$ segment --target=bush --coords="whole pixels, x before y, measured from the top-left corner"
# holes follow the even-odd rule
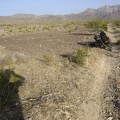
[[[75,63],[81,65],[82,65],[86,62],[86,58],[88,54],[88,49],[89,49],[87,45],[86,47],[82,48],[77,51],[77,53],[66,54],[62,55],[61,56],[68,59],[70,62],[71,63]]]
[[[113,25],[117,26],[115,27],[120,27],[120,20],[116,20],[118,21],[113,21]]]
[[[87,51],[83,49],[79,49],[77,52],[77,54],[75,58],[75,62],[78,64],[83,65],[85,63],[87,54]]]
[[[43,27],[42,30],[46,30],[50,31],[50,26],[47,25]]]
[[[68,22],[64,24],[63,27],[64,29],[68,29],[69,34],[70,33],[74,30],[78,28],[77,23],[78,22]]]
[[[97,20],[89,21],[83,25],[87,26],[85,27],[91,28],[96,31],[100,31],[103,30],[107,31],[108,29],[108,22],[101,19],[99,19]]]

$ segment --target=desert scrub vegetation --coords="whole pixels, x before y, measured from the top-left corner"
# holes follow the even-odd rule
[[[95,20],[89,21],[84,24],[87,28],[91,28],[95,31],[100,31],[104,30],[107,31],[108,29],[108,22],[104,20],[100,19]]]
[[[75,59],[75,62],[80,65],[83,65],[86,61],[86,56],[88,55],[88,51],[84,49],[79,49],[77,52]]]
[[[43,23],[32,23],[26,24],[28,23],[24,24],[26,23],[22,24],[2,24],[0,25],[0,29],[3,29],[6,34],[5,35],[20,34],[32,33],[46,31],[64,31],[71,32],[78,29],[81,24],[81,23],[80,21],[76,22],[72,21],[71,22],[69,21],[67,22],[59,22]]]
[[[89,48],[90,47],[85,47],[80,49],[79,49],[75,52],[77,53],[66,54],[68,55],[62,55],[62,56],[67,58],[70,62],[70,63],[74,63],[78,65],[84,65],[87,59]]]
[[[82,48],[77,50],[77,51],[73,53],[70,53],[62,55],[61,54],[62,58],[60,57],[59,59],[54,55],[45,54],[41,57],[43,58],[38,60],[42,61],[45,65],[50,66],[59,65],[59,63],[61,60],[63,64],[64,63],[65,66],[69,66],[70,64],[74,64],[82,66],[83,65],[86,63],[87,58],[89,50],[89,48],[90,47],[86,46]],[[64,59],[63,58],[66,58],[66,60]]]
[[[120,20],[115,20],[117,21],[113,21],[112,24],[116,27],[120,28]]]
[[[64,24],[64,28],[70,28],[74,26],[76,26],[76,22],[68,22]]]
[[[50,55],[45,54],[47,55],[43,55],[43,60],[46,65],[50,65],[54,60],[54,57]]]
[[[88,69],[84,69],[75,63],[69,63],[69,67],[68,65],[67,67],[65,62],[68,60],[65,57],[64,59],[58,55],[54,57],[54,55],[51,56],[55,58],[51,65],[47,66],[44,63],[43,59],[39,61],[37,59],[38,63],[33,68],[33,69],[37,67],[39,68],[39,73],[37,70],[33,72],[31,82],[27,83],[27,85],[24,94],[22,90],[20,94],[27,96],[27,97],[29,101],[29,105],[25,104],[24,108],[28,108],[26,107],[29,106],[34,105],[29,110],[28,109],[29,113],[26,113],[27,111],[24,112],[27,114],[31,113],[31,117],[32,116],[37,120],[37,119],[46,120],[46,119],[53,120],[78,120],[82,115],[81,111],[78,112],[79,109],[82,102],[86,100],[88,94],[88,90],[87,90],[90,86],[90,81],[86,80],[85,81],[86,74],[84,77],[83,73],[87,70],[89,71]],[[31,111],[39,111],[35,114]],[[39,56],[40,60],[42,56]],[[40,76],[38,79],[38,75]],[[31,68],[30,71],[32,70]],[[38,84],[35,83],[40,83]],[[33,86],[34,83],[34,88]]]
[[[63,24],[63,28],[66,30],[68,30],[68,32],[71,32],[78,29],[79,25],[80,25],[79,22],[70,21],[72,22],[68,22]]]
[[[0,112],[2,112],[2,110],[6,107],[15,103],[18,98],[17,99],[18,95],[17,97],[17,92],[16,92],[19,86],[21,85],[23,78],[22,76],[16,74],[13,70],[9,69],[0,69]]]

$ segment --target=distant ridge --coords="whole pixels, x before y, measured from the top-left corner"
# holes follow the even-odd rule
[[[120,19],[120,15],[118,14],[120,10],[120,5],[116,5],[110,6],[106,5],[106,6],[101,7],[97,9],[88,8],[83,12],[79,14],[75,14],[74,16],[74,20],[75,18],[79,18],[81,20],[93,20],[99,18],[110,20],[110,19],[113,20],[117,18],[118,19]],[[114,13],[114,16],[111,15]],[[72,16],[71,17],[72,19]]]
[[[62,15],[43,15],[27,14],[21,14],[21,13],[10,16],[0,16],[0,23],[7,22],[11,22],[9,21],[14,22],[12,21],[16,20],[20,22],[33,22],[37,21],[42,22],[48,22],[63,21],[69,21],[76,20],[74,21],[83,20],[93,20],[99,18],[101,18],[107,20],[120,20],[120,5],[116,5],[108,6],[110,5],[107,5],[100,7],[97,9],[88,8],[84,11],[78,14],[74,14]]]

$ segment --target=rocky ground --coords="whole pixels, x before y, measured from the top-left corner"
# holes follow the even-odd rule
[[[111,52],[107,50],[98,48],[91,48],[87,49],[88,53],[87,59],[85,65],[81,66],[71,62],[66,58],[62,57],[63,55],[70,54],[76,52],[79,48],[83,48],[86,42],[90,42],[94,41],[93,38],[94,35],[93,32],[83,27],[80,29],[71,33],[65,32],[46,32],[29,34],[25,35],[21,35],[5,37],[0,37],[0,44],[1,64],[5,69],[11,66],[15,68],[15,72],[25,78],[23,85],[19,87],[18,97],[14,105],[8,108],[5,108],[1,114],[1,119],[6,120],[22,120],[20,119],[29,120],[115,120],[119,119],[119,96],[118,85],[120,78],[120,46],[115,44],[117,39],[115,37],[114,31],[110,25],[107,34],[111,39],[112,45],[113,47]],[[14,60],[12,64],[8,65],[8,63],[3,61],[10,59]]]

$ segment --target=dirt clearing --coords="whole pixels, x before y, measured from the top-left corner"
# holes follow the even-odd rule
[[[9,58],[13,58],[14,64],[15,72],[19,74],[25,78],[24,84],[19,88],[19,99],[20,103],[16,103],[14,107],[22,111],[21,119],[28,120],[113,120],[115,117],[113,111],[114,105],[109,106],[108,103],[112,104],[112,100],[114,96],[109,89],[114,84],[110,82],[113,81],[114,74],[118,59],[114,56],[117,56],[119,52],[115,45],[113,48],[113,51],[107,51],[103,49],[97,48],[88,48],[88,54],[86,64],[82,66],[76,64],[71,62],[67,59],[62,57],[61,55],[76,52],[80,48],[87,42],[93,41],[93,33],[89,30],[85,28],[80,31],[76,31],[75,33],[55,32],[49,32],[24,35],[4,37],[0,37],[1,52],[1,61]],[[10,119],[14,120],[15,114],[15,108],[10,111],[8,110],[7,114],[3,112],[1,119]],[[113,42],[114,42],[111,29],[109,25],[108,34]],[[46,61],[44,55],[47,55],[49,59],[49,65]],[[16,119],[20,120],[20,116]]]

